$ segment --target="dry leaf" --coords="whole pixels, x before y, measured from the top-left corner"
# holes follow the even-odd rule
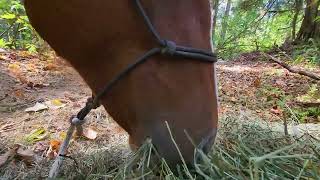
[[[57,157],[58,153],[58,151],[54,146],[56,146],[56,144],[54,144],[53,143],[53,147],[50,141],[50,146],[46,154],[46,157],[49,159],[55,159],[53,158]]]
[[[14,64],[9,64],[8,67],[9,70],[12,71],[20,70],[20,65],[17,63],[12,63]]]
[[[277,115],[281,115],[281,109],[278,108],[280,107],[275,106],[277,107],[273,107],[270,111],[272,111],[270,112]]]
[[[51,146],[53,150],[59,150],[61,143],[61,141],[57,140],[51,140],[50,143],[50,148]]]
[[[11,123],[3,125],[0,127],[0,133],[3,132],[13,130],[15,124],[16,125],[15,123],[14,123]]]
[[[0,53],[5,53],[8,52],[4,49],[0,48]]]
[[[95,140],[97,138],[97,134],[99,134],[94,130],[89,128],[89,129],[83,131],[83,135],[82,136],[90,140]]]
[[[25,112],[36,112],[44,110],[47,110],[48,108],[45,104],[39,103],[37,102],[35,106],[31,107],[26,109]]]
[[[48,63],[43,69],[44,71],[57,70],[58,70],[58,66],[52,63]]]
[[[3,166],[8,162],[12,160],[17,153],[17,151],[20,147],[20,145],[13,145],[15,146],[4,154],[0,156],[0,169]]]
[[[67,105],[63,103],[62,104],[61,100],[57,99],[53,99],[55,100],[47,101],[45,103],[50,109],[54,109],[54,110],[65,107]]]
[[[41,153],[45,151],[49,148],[49,144],[45,142],[37,142],[34,146],[33,151],[36,153]]]
[[[56,158],[58,154],[60,148],[61,142],[62,141],[56,140],[51,140],[50,142],[50,146],[48,150],[46,156],[48,157],[46,158],[52,159]]]
[[[24,93],[21,89],[17,89],[19,90],[15,90],[13,93],[15,97],[23,99],[23,98],[27,98],[26,97]]]
[[[65,139],[67,135],[66,132],[61,132],[60,131],[59,136],[61,139]]]
[[[54,151],[50,148],[49,149],[47,152],[46,157],[51,160],[56,158],[58,155],[58,153]]]
[[[35,160],[34,156],[35,156],[34,152],[32,150],[26,149],[24,150],[21,146],[17,151],[17,158],[22,161],[28,165],[32,165],[33,164]]]
[[[36,66],[33,64],[29,64],[27,66],[26,65],[27,71],[32,72],[36,72],[37,70],[36,71]]]
[[[4,55],[0,55],[0,60],[11,60],[8,58]]]
[[[253,84],[255,85],[253,86],[257,88],[261,86],[261,78],[259,77],[255,79]]]

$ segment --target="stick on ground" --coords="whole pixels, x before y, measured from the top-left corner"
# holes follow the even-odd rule
[[[289,71],[289,72],[299,74],[305,76],[306,76],[315,80],[320,80],[320,76],[314,73],[306,71],[306,70],[299,69],[291,67],[287,64],[283,62],[277,58],[268,54],[264,53],[261,54],[268,58],[274,62],[275,62],[281,66]]]

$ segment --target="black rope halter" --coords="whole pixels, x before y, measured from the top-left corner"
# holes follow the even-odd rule
[[[84,108],[81,109],[76,116],[72,116],[70,120],[71,125],[68,130],[66,138],[61,146],[59,151],[59,155],[55,161],[51,169],[49,175],[49,179],[58,175],[59,169],[62,164],[63,157],[65,157],[65,151],[70,141],[72,135],[75,129],[77,129],[77,133],[81,135],[82,131],[82,126],[85,122],[85,117],[89,114],[92,109],[95,109],[100,106],[99,102],[103,96],[110,92],[111,88],[124,77],[138,66],[142,64],[147,61],[150,57],[158,54],[163,55],[175,57],[180,57],[204,62],[213,63],[217,61],[216,55],[211,52],[205,51],[205,50],[187,47],[176,45],[176,43],[172,41],[162,39],[152,24],[141,4],[140,0],[134,0],[134,2],[137,7],[138,12],[141,14],[147,27],[154,37],[158,43],[159,47],[152,48],[140,57],[133,63],[128,66],[110,81],[106,85],[95,97],[89,98]]]
[[[93,98],[89,98],[84,108],[80,110],[76,117],[80,120],[84,120],[84,119],[91,110],[96,108],[100,106],[99,102],[102,97],[110,91],[113,86],[130,72],[140,65],[147,61],[150,57],[158,54],[172,56],[177,57],[181,57],[193,60],[201,61],[211,63],[218,61],[216,55],[211,52],[205,50],[182,46],[176,45],[176,43],[172,41],[162,39],[152,24],[141,4],[140,0],[134,0],[137,7],[138,11],[143,18],[146,25],[149,30],[153,35],[159,45],[159,47],[152,48],[139,58],[132,64],[128,66],[121,72],[116,76]]]

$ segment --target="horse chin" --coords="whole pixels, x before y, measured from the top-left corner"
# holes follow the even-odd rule
[[[154,127],[147,127],[150,131],[146,134],[142,135],[133,134],[129,138],[130,149],[134,151],[137,150],[139,146],[147,140],[146,136],[149,137],[157,152],[157,154],[164,158],[166,162],[173,171],[176,169],[177,165],[181,165],[184,161],[189,167],[193,167],[195,161],[197,161],[202,158],[203,153],[194,153],[200,150],[206,154],[210,151],[216,137],[217,129],[212,127],[213,128],[204,128],[199,132],[195,132],[189,129],[189,133],[187,130],[173,126],[171,127],[165,122],[154,124]],[[141,132],[140,130],[135,132]]]

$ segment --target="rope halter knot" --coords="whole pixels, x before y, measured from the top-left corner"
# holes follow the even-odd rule
[[[161,53],[167,55],[171,55],[171,56],[175,54],[177,50],[177,46],[175,42],[167,40],[163,40],[163,47],[161,49]]]
[[[72,116],[70,120],[70,122],[72,125],[79,126],[83,125],[85,122],[85,120],[82,120],[76,117],[77,116]]]

